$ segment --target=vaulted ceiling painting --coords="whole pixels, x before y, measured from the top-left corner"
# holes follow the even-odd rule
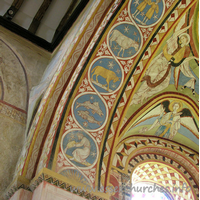
[[[57,72],[42,99],[29,132],[29,136],[17,169],[16,174],[23,176],[30,180],[44,168],[51,170],[47,176],[60,180],[56,174],[60,174],[67,183],[71,177],[83,184],[99,188],[109,186],[113,188],[124,185],[129,186],[134,183],[155,183],[160,186],[171,188],[175,185],[180,186],[184,184],[191,187],[191,191],[175,193],[166,190],[167,199],[198,199],[199,193],[198,186],[199,116],[198,100],[199,96],[199,64],[198,60],[199,54],[198,10],[199,4],[197,0],[125,0],[113,2],[97,29],[82,53],[74,64],[74,68],[71,73],[70,79],[65,79],[65,73],[71,58],[66,58],[61,70]],[[123,195],[134,199],[134,194],[113,192],[110,199],[121,199]],[[42,125],[47,112],[51,113],[47,127]],[[83,31],[80,36],[84,38],[88,31]],[[77,52],[72,50],[72,56]],[[57,95],[57,100],[51,101]]]

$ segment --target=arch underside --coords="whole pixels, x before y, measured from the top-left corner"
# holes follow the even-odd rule
[[[44,96],[35,119],[35,123],[30,130],[30,138],[27,144],[26,160],[22,160],[17,171],[27,178],[34,177],[44,166],[61,175],[72,173],[80,174],[85,183],[94,187],[120,186],[123,178],[129,180],[134,169],[145,162],[152,162],[163,163],[177,171],[192,188],[192,192],[195,198],[199,196],[198,187],[198,170],[198,116],[199,112],[198,103],[198,61],[194,58],[198,56],[197,41],[194,34],[198,19],[198,2],[189,0],[183,1],[178,0],[174,1],[162,0],[157,3],[152,0],[155,10],[151,16],[147,10],[140,11],[139,5],[146,1],[129,1],[115,1],[107,9],[98,25],[99,29],[95,29],[78,60],[72,63],[75,65],[70,77],[66,80],[64,78],[69,60],[67,60],[55,82]],[[188,26],[184,32],[190,39],[189,44],[181,46],[173,36]],[[173,54],[172,50],[181,50],[179,57],[182,61],[175,67],[170,60]],[[50,115],[48,122],[48,127],[43,126],[43,121],[45,117],[45,112]],[[149,86],[144,77],[150,76],[154,86]],[[82,144],[82,150],[75,148],[76,143]],[[55,102],[51,102],[54,96],[60,96]],[[187,46],[188,59],[184,58]],[[113,194],[117,198],[121,198],[120,194]],[[167,45],[167,53],[170,59],[164,53]],[[84,37],[88,29],[80,35]],[[152,8],[149,2],[146,9]],[[84,141],[78,137],[82,134]],[[118,185],[113,185],[115,181]],[[191,23],[193,19],[195,23]]]

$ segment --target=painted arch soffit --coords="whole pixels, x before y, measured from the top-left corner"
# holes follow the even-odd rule
[[[189,109],[193,114],[191,117],[195,119],[195,124],[192,126],[196,126],[196,130],[194,134],[198,140],[198,86],[199,88],[198,81],[198,74],[194,71],[198,71],[198,64],[197,59],[198,55],[192,38],[193,33],[191,32],[195,29],[193,26],[189,27],[187,37],[188,37],[190,41],[189,45],[190,49],[188,51],[190,54],[188,60],[177,66],[169,70],[169,73],[165,73],[166,72],[165,68],[169,67],[168,62],[165,67],[163,56],[163,50],[167,44],[168,49],[171,41],[178,43],[173,38],[177,29],[180,31],[180,27],[184,27],[183,25],[187,20],[187,24],[192,24],[196,16],[197,11],[192,15],[192,11],[197,9],[198,5],[195,5],[186,12],[176,23],[174,27],[173,26],[169,27],[168,32],[168,36],[164,37],[162,42],[155,44],[150,44],[149,50],[145,52],[146,55],[150,52],[152,56],[146,56],[146,64],[146,69],[140,73],[136,72],[143,66],[145,55],[140,61],[140,65],[138,65],[136,71],[133,73],[132,80],[135,84],[135,80],[138,80],[132,90],[132,93],[127,100],[126,91],[122,97],[122,102],[126,97],[127,101],[122,112],[124,114],[121,120],[122,121],[119,135],[121,135],[127,131],[130,127],[130,125],[132,129],[137,121],[135,115],[139,116],[138,112],[143,114],[145,110],[143,109],[147,104],[151,104],[152,100],[155,104],[163,97],[163,99],[166,98],[166,94],[168,94],[168,99],[173,96],[173,100],[187,99],[186,101],[192,104]],[[156,85],[156,81],[157,82],[163,78],[163,72],[165,75],[165,79],[160,83]],[[190,74],[190,78],[185,76],[185,68]],[[160,35],[161,29],[153,40],[157,39],[157,42]],[[151,76],[152,82],[149,82],[147,79]],[[186,35],[187,33],[181,33]],[[153,115],[154,112],[150,113]],[[156,112],[154,117],[157,115]],[[157,48],[153,51],[151,50]],[[191,130],[188,126],[187,128]],[[192,23],[189,21],[192,20]],[[173,13],[175,13],[176,9]],[[171,19],[167,22],[171,21]],[[140,76],[138,79],[138,75]],[[188,82],[190,85],[189,87]]]
[[[128,137],[121,142],[121,143],[117,145],[112,161],[112,167],[123,173],[130,173],[130,165],[133,168],[139,164],[139,163],[144,161],[154,159],[152,160],[164,161],[172,164],[174,162],[170,162],[164,158],[168,158],[180,164],[180,166],[184,166],[185,169],[193,175],[198,173],[198,169],[199,159],[198,153],[189,148],[178,143],[171,141],[169,144],[169,140],[164,138],[159,138],[152,136],[136,136],[134,137]],[[198,177],[194,177],[196,181],[198,184]],[[140,159],[135,159],[138,157]],[[152,156],[149,155],[152,154]]]
[[[189,184],[191,186],[194,196],[198,197],[199,193],[198,189],[199,181],[199,177],[195,175],[199,173],[198,164],[199,162],[198,157],[198,153],[195,152],[174,142],[170,142],[166,139],[161,139],[151,136],[147,137],[143,136],[136,136],[133,138],[130,137],[125,139],[121,144],[117,146],[115,155],[112,160],[112,164],[108,179],[109,181],[108,185],[111,184],[115,187],[120,185],[116,185],[113,181],[113,174],[116,176],[120,176],[120,174],[127,177],[127,183],[131,180],[131,176],[137,171],[138,166],[143,165],[147,165],[144,163],[149,163],[151,166],[154,161],[158,165],[149,167],[144,173],[140,172],[145,176],[143,178],[147,178],[146,182],[156,182],[156,184],[163,184],[170,187],[174,186],[179,183],[174,180],[178,177],[175,174],[165,170],[165,174],[169,173],[171,175],[163,176],[161,172],[157,166],[162,163],[169,166],[180,173]],[[138,177],[138,180],[134,180],[137,182],[146,181],[141,179],[142,177]],[[152,174],[150,175],[151,171],[155,176],[155,173],[157,177],[153,177]],[[105,176],[103,176],[102,180],[105,180]],[[174,196],[178,195],[173,193]],[[146,177],[149,175],[150,177]],[[185,194],[183,193],[181,196]],[[116,196],[117,194],[113,195]]]
[[[198,151],[198,78],[198,49],[195,47],[193,38],[195,27],[194,21],[198,21],[197,8],[196,1],[175,1],[168,12],[164,14],[162,19],[153,32],[148,26],[149,37],[144,37],[147,33],[147,28],[143,33],[143,47],[138,54],[133,64],[126,65],[125,70],[129,67],[134,67],[133,71],[129,73],[129,81],[124,86],[123,91],[119,97],[117,107],[112,117],[112,122],[104,134],[105,138],[100,164],[102,183],[107,184],[109,171],[110,162],[112,162],[114,149],[116,145],[121,141],[118,136],[122,137],[132,133],[125,132],[131,128],[134,130],[134,123],[139,126],[137,119],[145,121],[148,118],[154,117],[155,121],[158,116],[153,110],[149,116],[145,119],[144,115],[145,105],[149,104],[156,106],[158,110],[166,103],[163,114],[165,119],[176,109],[172,107],[179,107],[174,114],[179,123],[170,136],[170,127],[164,131],[159,130],[164,134],[157,133],[157,136],[164,137],[178,142]],[[188,59],[184,59],[184,55],[178,64],[175,60],[177,57],[175,53],[172,55],[178,48],[187,50]],[[187,38],[187,43],[181,47],[177,38],[177,36]],[[183,122],[185,119],[192,120],[192,126],[190,127]],[[150,135],[155,135],[155,128],[153,133],[147,133]],[[147,129],[145,126],[140,135]],[[153,80],[152,82],[147,80],[149,77]],[[153,120],[148,124],[152,125],[154,121]],[[137,115],[137,118],[131,119]],[[174,47],[170,46],[174,43]],[[142,25],[138,26],[144,28]],[[171,121],[174,123],[175,119]],[[186,71],[189,73],[187,76]],[[179,59],[182,57],[179,55]],[[190,141],[188,143],[188,137]]]
[[[158,95],[152,100],[147,101],[143,106],[138,109],[136,113],[131,117],[131,119],[127,125],[121,129],[119,136],[119,143],[126,138],[131,136],[133,137],[137,135],[152,135],[169,139],[184,145],[198,152],[199,150],[199,128],[198,120],[199,122],[198,113],[198,108],[195,102],[184,95],[179,95],[178,93],[168,92],[166,93],[162,93],[162,95]],[[176,104],[179,108],[175,111]],[[173,124],[168,124],[170,119]]]
[[[86,18],[74,40],[71,44],[70,48],[73,47],[71,53],[70,50],[66,52],[65,56],[62,61],[59,68],[56,73],[43,97],[29,132],[29,136],[27,140],[26,145],[23,150],[23,156],[21,156],[17,169],[15,174],[28,174],[29,177],[33,175],[28,171],[32,171],[37,169],[37,173],[44,167],[48,167],[48,159],[51,152],[49,151],[52,147],[53,142],[57,142],[54,137],[58,128],[61,118],[62,118],[63,108],[66,104],[70,98],[69,95],[75,81],[76,81],[77,77],[80,72],[82,68],[84,63],[88,56],[92,48],[108,21],[119,5],[121,1],[119,0],[110,5],[110,1],[96,0],[94,3],[90,13]],[[36,162],[36,158],[35,153],[37,154],[38,148],[39,150],[40,143],[42,136],[45,143],[44,151],[39,152],[37,159],[40,159],[38,168],[36,163],[34,168],[32,162]],[[106,16],[108,16],[104,19],[104,23],[99,28],[97,32],[97,37],[93,37],[88,38],[88,34],[93,32],[100,24],[103,17],[105,13],[105,10],[110,10]],[[58,91],[61,92],[60,96],[61,100],[59,99],[58,105],[54,106],[54,96],[58,96]],[[54,110],[51,116],[53,120],[49,122],[48,128],[45,127],[52,107]],[[83,50],[79,47],[83,45],[83,49],[87,48],[83,57],[76,57]],[[78,59],[82,59],[81,60],[78,66],[75,64]],[[67,88],[64,86],[70,81]],[[74,64],[74,72],[72,69],[73,62]],[[88,47],[89,40],[91,40],[91,42]],[[65,97],[61,98],[61,93]],[[88,24],[92,23],[92,27]],[[70,71],[69,67],[68,63],[70,63]],[[40,152],[42,154],[40,157]],[[70,56],[68,53],[70,52]],[[46,133],[46,135],[42,133]]]
[[[114,152],[112,151],[116,146],[119,141],[118,137],[121,125],[126,126],[126,121],[122,124],[124,117],[128,122],[130,116],[146,103],[138,104],[138,108],[131,108],[135,101],[135,95],[140,88],[142,78],[146,72],[150,69],[150,64],[156,56],[161,56],[161,50],[166,42],[167,38],[171,38],[173,31],[180,21],[187,15],[191,19],[188,11],[195,5],[196,1],[184,0],[180,1],[166,0],[151,0],[151,5],[146,5],[143,12],[142,3],[146,1],[136,0],[122,1],[117,11],[108,24],[106,28],[102,25],[104,30],[91,54],[88,50],[83,57],[88,59],[79,75],[73,75],[78,78],[69,99],[61,99],[60,104],[62,108],[66,105],[64,110],[60,110],[54,121],[46,140],[40,160],[38,170],[43,167],[47,167],[60,174],[68,174],[67,168],[75,172],[79,172],[87,184],[93,186],[100,185],[101,177],[107,177],[110,165]],[[187,104],[185,99],[190,100],[186,93],[177,92],[172,90],[174,97],[168,100],[169,103],[165,108],[164,114],[168,114],[169,105],[174,109],[171,102],[183,96],[186,98],[180,103],[189,110],[191,115],[196,119],[196,103],[197,93],[191,100],[194,105],[192,108]],[[171,87],[170,76],[172,70],[170,68],[163,82],[169,82],[167,87],[148,97],[156,102],[151,107],[153,113],[162,103],[168,99],[162,97],[157,102],[155,96],[164,92],[169,93]],[[61,115],[60,125],[55,136],[52,131],[57,125]],[[106,178],[102,184],[106,186],[107,181]],[[130,108],[134,111],[131,113],[127,112]],[[184,91],[191,91],[186,87]],[[156,117],[161,116],[158,111]],[[80,146],[84,146],[84,150],[79,148]],[[190,62],[194,61],[194,59],[185,61]],[[66,90],[71,89],[71,84]],[[183,38],[189,38],[188,34]],[[169,63],[162,57],[165,63]],[[191,56],[191,51],[187,50]],[[89,48],[93,48],[92,44]],[[181,85],[177,85],[178,89]],[[183,69],[184,73],[188,75]],[[179,74],[177,71],[177,78]],[[179,111],[181,106],[179,105]]]
[[[151,162],[145,162],[137,166],[134,170],[132,174],[132,185],[134,185],[138,183],[154,183],[166,188],[173,198],[174,199],[182,198],[185,199],[195,199],[197,198],[191,188],[192,188],[192,184],[188,182],[188,181],[179,171],[167,164],[161,162],[157,162],[153,161]],[[187,185],[188,190],[186,191],[177,192],[173,191],[173,187],[176,186],[183,187],[183,185]]]
[[[47,155],[41,157],[41,163],[47,162],[50,168],[59,173],[68,168],[80,171],[83,176],[87,179],[88,183],[94,186],[96,185],[96,178],[106,176],[110,167],[109,161],[111,160],[114,152],[112,152],[117,143],[117,137],[119,134],[123,119],[130,108],[135,112],[138,110],[128,107],[134,104],[140,104],[135,96],[143,85],[148,80],[143,81],[142,78],[147,71],[154,71],[154,66],[151,70],[151,62],[158,60],[164,64],[163,69],[157,69],[157,75],[161,74],[158,70],[162,70],[162,82],[153,83],[153,85],[158,84],[151,89],[147,88],[149,92],[147,98],[155,100],[155,105],[152,105],[153,113],[160,103],[164,104],[165,99],[160,98],[159,102],[156,101],[155,95],[162,94],[163,92],[175,94],[173,98],[169,99],[168,106],[165,106],[164,114],[168,116],[170,114],[167,109],[173,112],[173,101],[183,96],[190,101],[189,97],[185,93],[177,92],[177,90],[171,90],[172,85],[170,81],[172,70],[169,66],[168,62],[178,65],[174,59],[166,48],[167,39],[172,39],[172,33],[177,26],[181,27],[185,25],[187,28],[186,19],[189,10],[195,3],[195,1],[176,1],[162,0],[160,1],[151,1],[153,8],[151,6],[140,15],[140,9],[143,1],[126,1],[119,9],[118,13],[112,20],[101,36],[98,45],[92,53],[84,67],[84,71],[77,81],[70,100],[62,118],[62,125],[59,129],[59,134],[50,157],[50,161],[45,162]],[[185,101],[175,105],[179,106],[176,113],[178,118],[181,107],[189,110],[188,113],[196,118],[196,104],[197,93],[191,100],[194,104],[192,110],[185,105]],[[194,58],[190,54],[191,60],[179,60],[179,64],[184,64],[178,72],[174,72],[178,78],[180,70],[188,76],[184,67]],[[184,48],[176,46],[169,50],[180,48],[183,57],[189,51],[185,44]],[[189,41],[189,34],[184,33],[185,43]],[[78,149],[81,146],[88,147],[83,150]],[[167,52],[163,57],[163,48]],[[192,81],[188,82],[191,84],[195,82],[193,77]],[[147,10],[151,10],[153,14],[147,12]],[[173,39],[170,44],[175,42],[174,37]],[[181,86],[176,84],[179,90]],[[159,91],[154,87],[160,87]],[[127,100],[123,102],[125,95]],[[141,103],[138,108],[143,107]],[[161,67],[157,63],[156,67]]]
[[[148,104],[151,104],[151,101],[157,102],[161,97],[165,98],[165,96],[167,93],[170,100],[170,97],[176,95],[177,101],[181,99],[186,99],[194,106],[190,107],[188,112],[193,112],[192,118],[195,118],[197,130],[196,133],[192,132],[198,139],[198,90],[199,86],[198,84],[199,80],[197,72],[198,72],[198,64],[197,60],[198,56],[197,50],[194,44],[194,40],[193,38],[194,34],[193,29],[194,31],[195,22],[192,27],[194,19],[198,18],[196,8],[197,10],[198,5],[194,5],[193,7],[189,9],[176,25],[175,28],[170,31],[174,33],[169,33],[169,36],[164,39],[162,43],[157,45],[158,49],[157,53],[153,55],[153,60],[147,58],[147,70],[142,74],[142,78],[137,87],[132,93],[131,99],[127,105],[127,111],[123,120],[123,126],[121,132],[125,130],[130,126],[134,127],[133,126],[135,122],[133,118],[140,111]],[[181,35],[185,35],[191,43],[188,43],[190,49],[188,49],[188,58],[177,66],[169,68],[169,72],[166,73],[165,67],[169,67],[169,64],[164,65],[165,57],[163,60],[163,53],[165,56],[165,47],[169,48],[171,42],[176,43],[176,40],[173,40],[173,36],[178,32],[181,31],[180,27],[185,27],[181,24],[187,23],[188,26],[186,28],[182,28],[182,30],[186,29],[189,27],[187,32],[181,33]],[[158,84],[157,83],[162,79],[163,75],[162,73],[165,73],[165,79]],[[147,80],[150,76],[152,80],[156,80],[151,82]],[[187,67],[187,72],[191,75],[187,76],[185,73]],[[137,76],[133,73],[133,80]],[[193,115],[196,111],[197,115]],[[133,124],[130,123],[133,122]]]

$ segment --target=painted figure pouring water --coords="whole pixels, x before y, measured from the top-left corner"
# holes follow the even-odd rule
[[[190,49],[188,45],[190,42],[190,36],[186,32],[191,26],[193,22],[193,17],[191,18],[189,26],[182,29],[181,28],[185,22],[185,16],[180,21],[175,30],[172,36],[166,43],[161,53],[153,59],[150,65],[141,81],[141,85],[134,95],[131,104],[137,104],[141,103],[148,98],[161,91],[168,87],[170,82],[171,74],[172,67],[174,67],[174,81],[175,89],[178,90],[178,85],[180,72],[182,72],[184,76],[190,79],[183,85],[182,89],[187,87],[191,89],[194,96],[195,94],[195,84],[196,80],[194,76],[190,70],[189,61],[193,59],[199,60],[198,58],[190,55]]]
[[[86,161],[86,160],[90,154],[90,150],[91,146],[90,141],[85,137],[84,136],[82,133],[78,133],[77,135],[78,139],[80,142],[73,141],[69,142],[64,150],[64,152],[67,152],[68,149],[73,147],[77,147],[72,153],[73,157],[69,158],[71,160],[75,160],[77,162],[81,163],[85,165],[89,165],[91,164]]]

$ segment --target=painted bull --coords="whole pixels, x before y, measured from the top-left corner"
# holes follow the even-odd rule
[[[94,81],[93,76],[96,75],[96,81],[98,84],[98,77],[99,75],[104,78],[106,79],[107,84],[105,84],[105,86],[107,85],[107,92],[109,89],[109,84],[112,79],[113,83],[118,82],[116,81],[120,81],[120,78],[115,74],[116,73],[112,71],[105,68],[101,66],[97,66],[90,72],[94,74],[92,74],[92,78]]]
[[[121,51],[123,51],[122,53],[122,57],[124,56],[124,52],[125,50],[130,48],[131,47],[135,48],[136,51],[138,51],[139,47],[139,43],[124,35],[119,31],[117,30],[113,30],[109,39],[110,41],[110,46],[112,46],[112,42],[115,41],[121,48],[119,52],[118,53],[118,57]]]

